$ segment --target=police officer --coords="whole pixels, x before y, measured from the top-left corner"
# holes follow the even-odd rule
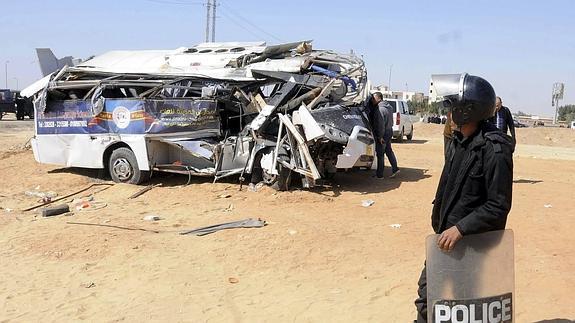
[[[432,226],[435,232],[440,235],[437,242],[439,248],[449,252],[461,238],[466,235],[504,229],[511,206],[513,170],[512,153],[512,139],[486,120],[494,114],[495,94],[491,85],[483,78],[466,74],[460,75],[440,75],[433,81],[438,94],[444,98],[443,104],[451,113],[451,118],[456,126],[454,130],[433,204],[432,217]],[[417,322],[427,322],[427,293],[426,270],[425,265],[418,283],[418,298],[415,302],[418,314]]]

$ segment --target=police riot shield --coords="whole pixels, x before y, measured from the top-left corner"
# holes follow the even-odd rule
[[[449,322],[471,323],[488,322],[514,322],[514,254],[513,233],[510,229],[466,236],[457,243],[452,251],[446,252],[441,250],[437,245],[438,235],[431,235],[426,238],[427,255],[426,266],[428,310],[428,322],[442,323]]]

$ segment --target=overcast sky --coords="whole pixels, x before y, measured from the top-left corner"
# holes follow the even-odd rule
[[[248,41],[263,40],[273,43],[313,39],[315,48],[328,48],[347,52],[351,49],[364,56],[372,84],[387,84],[391,65],[391,89],[427,92],[430,74],[466,72],[486,78],[511,109],[552,116],[551,99],[552,83],[565,82],[565,98],[561,104],[575,104],[575,1],[568,0],[526,1],[449,0],[433,1],[333,1],[291,0],[287,1],[221,0],[217,12],[216,41]],[[16,88],[16,78],[21,89],[41,76],[34,48],[51,47],[58,57],[70,55],[81,58],[117,49],[169,49],[196,44],[204,40],[205,24],[205,1],[177,0],[112,0],[87,1],[1,0],[0,5],[0,29],[2,37],[0,48],[0,88],[5,86],[5,64],[8,60],[8,85]]]

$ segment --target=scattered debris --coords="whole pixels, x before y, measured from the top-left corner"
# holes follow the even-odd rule
[[[93,196],[90,196],[81,198],[77,199],[74,199],[71,204],[72,205],[72,209],[74,209],[78,211],[92,211],[96,210],[101,209],[107,206],[107,204],[106,203],[94,201],[94,197]]]
[[[71,201],[72,208],[79,210],[84,207],[87,207],[88,203],[93,201],[94,200],[93,196],[90,196],[86,197],[74,199]]]
[[[80,211],[84,209],[84,210],[89,208],[91,206],[90,203],[91,202],[83,201],[85,202],[78,203],[75,207],[76,210]]]
[[[230,277],[229,279],[228,277],[228,282],[232,284],[234,284],[239,283],[239,279],[234,277]]]
[[[247,219],[233,222],[225,223],[204,227],[199,228],[179,233],[182,235],[192,234],[198,236],[202,236],[216,232],[222,230],[236,228],[259,228],[264,226],[268,224],[264,220],[258,219],[249,218]]]
[[[218,198],[221,198],[226,199],[224,198],[229,198],[233,195],[229,194],[221,194],[223,195],[219,195]]]
[[[147,232],[158,233],[161,231],[151,230],[140,228],[127,227],[112,225],[94,223],[74,222],[66,222],[66,224],[75,225],[95,226],[113,228],[125,230],[136,231],[142,231]]]
[[[81,209],[81,211],[93,211],[101,209],[107,206],[107,203],[101,202],[91,202],[86,206],[85,204],[84,208]]]
[[[88,282],[90,283],[86,283],[82,285],[85,288],[92,288],[96,286],[94,282]]]
[[[224,212],[230,212],[234,210],[234,206],[233,204],[229,204],[227,208],[223,209]]]
[[[49,204],[62,200],[81,193],[90,189],[91,188],[95,186],[108,186],[94,193],[100,192],[107,189],[116,184],[110,183],[93,183],[82,189],[77,191],[61,197],[50,201],[51,202],[44,203],[27,208],[22,210],[23,211],[30,211],[46,205]]]
[[[159,187],[163,185],[160,182],[159,184],[149,185],[142,189],[138,191],[129,197],[129,199],[133,199],[138,197],[151,190],[156,187]]]
[[[396,229],[400,229],[401,228],[401,224],[390,224],[389,226],[392,228]]]
[[[250,183],[248,187],[248,190],[252,192],[258,192],[265,184],[262,182],[260,182],[256,184],[252,183]]]
[[[545,204],[544,207],[547,208],[552,208],[552,205],[550,204]]]
[[[375,202],[376,201],[370,200],[362,200],[361,205],[364,207],[368,207],[372,206]]]
[[[287,232],[289,233],[287,234],[294,235],[298,233],[298,231],[291,229],[290,228]]]
[[[33,190],[29,191],[26,191],[25,194],[27,196],[33,197],[37,197],[41,199],[50,199],[50,200],[58,196],[59,195],[55,192],[51,191],[46,192],[42,192],[37,190]]]
[[[47,217],[59,215],[65,213],[70,212],[70,207],[66,204],[63,204],[55,206],[43,208],[41,213],[43,217]]]
[[[23,144],[18,144],[10,146],[5,154],[8,155],[16,153],[20,153],[31,149],[31,141],[32,137],[31,137]],[[0,158],[0,159],[4,159],[2,158]],[[0,118],[1,120],[1,116]]]
[[[155,215],[147,215],[145,216],[144,216],[143,220],[148,221],[158,221],[162,219],[159,216]]]

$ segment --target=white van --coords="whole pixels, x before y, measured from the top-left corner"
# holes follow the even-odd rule
[[[571,129],[575,129],[575,121],[572,121],[570,127]]]
[[[406,101],[397,99],[384,98],[384,102],[385,101],[390,104],[393,108],[393,138],[399,141],[403,141],[404,135],[408,140],[412,140],[413,136],[413,124],[411,120],[409,107]]]

